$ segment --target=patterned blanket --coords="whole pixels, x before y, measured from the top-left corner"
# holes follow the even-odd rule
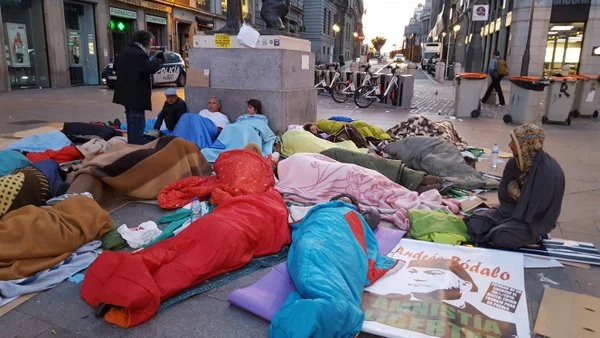
[[[396,140],[417,136],[424,136],[440,138],[448,142],[455,144],[459,149],[463,149],[468,145],[467,141],[462,138],[456,130],[451,121],[434,121],[422,116],[414,116],[416,117],[411,117],[406,121],[399,124],[391,128],[387,132]],[[390,141],[385,141],[380,144],[380,148],[383,149],[388,144],[394,141],[394,140]]]
[[[121,197],[137,199],[155,199],[162,188],[178,180],[191,176],[208,176],[212,171],[211,167],[194,144],[185,140],[167,135],[145,145],[124,145],[117,149],[98,156],[85,164],[83,168],[68,177],[68,181],[72,182],[68,192],[72,193],[89,191],[104,208],[110,202]]]

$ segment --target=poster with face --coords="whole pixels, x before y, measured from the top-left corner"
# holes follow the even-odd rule
[[[11,67],[31,67],[27,37],[26,30],[26,25],[17,23],[6,23],[6,28],[10,55]]]
[[[366,318],[361,331],[388,337],[449,337],[528,337],[530,332],[525,292],[523,258],[522,254],[467,247],[454,246],[406,239],[402,239],[388,256],[398,259],[403,266],[395,273],[384,277],[365,290],[361,301]]]

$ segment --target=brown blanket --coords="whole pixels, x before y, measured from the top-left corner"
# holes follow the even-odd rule
[[[0,280],[7,280],[23,278],[51,267],[62,261],[82,245],[95,239],[99,239],[111,229],[111,220],[109,214],[100,207],[94,200],[79,196],[74,196],[58,203],[51,208],[42,208],[31,205],[26,206],[8,213],[0,220]]]
[[[72,182],[68,192],[91,192],[97,202],[107,209],[112,209],[108,206],[116,200],[125,198],[140,199],[155,199],[162,188],[178,180],[191,176],[206,176],[211,174],[212,170],[196,145],[180,138],[166,136],[144,145],[124,145],[115,150],[98,156],[83,166],[83,168],[68,177],[68,181]]]

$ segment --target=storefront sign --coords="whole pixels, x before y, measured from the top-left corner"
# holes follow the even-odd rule
[[[365,313],[365,321],[362,327],[362,331],[383,336],[412,337],[528,337],[530,333],[524,277],[523,257],[521,253],[504,252],[500,255],[491,250],[448,245],[403,239],[387,256],[397,259],[399,267],[395,273],[385,276],[366,289],[362,297],[362,307]]]
[[[583,5],[590,4],[591,4],[591,0],[553,0],[553,5],[560,6]]]
[[[214,37],[214,39],[216,47],[223,48],[230,48],[231,46],[231,38],[229,34],[215,34]]]
[[[112,16],[130,19],[137,19],[137,12],[120,8],[110,7],[110,15]]]
[[[503,19],[499,18],[498,18],[495,23],[495,31],[499,31],[501,27],[501,20]]]
[[[550,22],[555,23],[582,22],[586,22],[588,19],[590,10],[591,0],[553,0],[553,2]]]
[[[487,21],[489,17],[489,5],[474,5],[473,10],[472,20],[475,21]]]
[[[160,4],[142,0],[117,0],[120,2],[129,4],[137,6],[154,10],[169,13],[172,11],[172,8],[168,6]]]
[[[156,16],[150,15],[145,15],[145,18],[147,23],[151,23],[163,25],[167,25],[167,19],[163,17]]]

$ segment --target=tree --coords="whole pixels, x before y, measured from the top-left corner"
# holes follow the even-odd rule
[[[377,36],[371,40],[371,42],[378,53],[380,53],[381,49],[385,44],[387,40],[386,38],[379,36]]]

